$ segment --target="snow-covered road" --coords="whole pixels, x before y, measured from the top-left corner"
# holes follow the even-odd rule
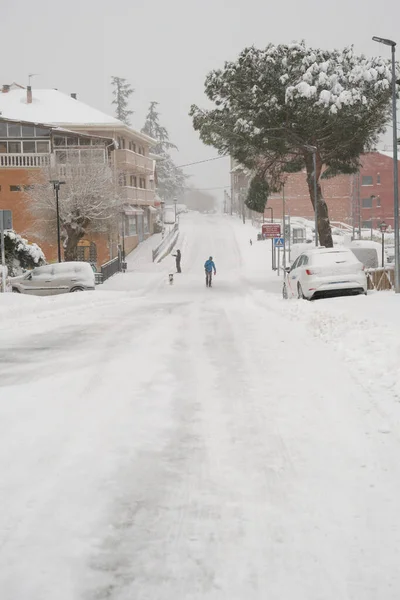
[[[398,518],[400,489],[399,318],[393,329],[387,316],[398,309],[397,298],[389,294],[315,302],[281,301],[279,277],[270,272],[270,257],[266,243],[248,244],[255,231],[228,216],[189,214],[182,219],[181,251],[183,272],[170,287],[166,278],[174,262],[169,257],[158,266],[144,260],[144,249],[129,258],[129,273],[112,278],[88,300],[87,293],[51,298],[1,297],[0,310],[0,598],[4,600],[397,600],[400,596],[400,527]],[[210,254],[214,256],[218,272],[212,290],[205,288],[202,264]],[[386,342],[378,345],[383,330]]]

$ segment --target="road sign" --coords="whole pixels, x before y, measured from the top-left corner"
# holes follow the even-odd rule
[[[3,223],[3,228],[6,229],[12,229],[12,211],[10,210],[0,210],[0,228]]]
[[[275,248],[284,248],[284,238],[282,237],[274,237],[273,243]]]
[[[281,227],[280,223],[264,223],[262,226],[262,234],[264,238],[268,239],[272,239],[280,236],[281,234]]]

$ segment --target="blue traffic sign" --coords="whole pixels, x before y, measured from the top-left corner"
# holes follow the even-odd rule
[[[283,248],[284,246],[284,238],[282,237],[276,237],[275,239],[274,237],[273,243],[275,248]]]

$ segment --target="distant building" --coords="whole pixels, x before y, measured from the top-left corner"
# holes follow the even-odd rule
[[[138,132],[114,118],[77,100],[75,94],[66,95],[56,90],[34,90],[13,84],[3,87],[0,96],[0,207],[13,210],[15,228],[22,233],[30,231],[32,224],[23,197],[24,186],[29,185],[32,170],[41,168],[52,161],[60,166],[68,160],[68,152],[72,150],[102,152],[105,160],[109,160],[115,172],[119,187],[118,195],[121,199],[121,229],[112,239],[108,236],[96,234],[81,242],[90,250],[81,251],[87,256],[94,256],[94,243],[96,247],[97,265],[117,255],[122,231],[125,238],[125,247],[127,254],[153,232],[154,219],[157,212],[155,160],[150,154],[150,149],[154,142],[150,137]],[[40,241],[49,260],[56,257],[56,240],[51,240],[46,244]]]
[[[391,153],[381,152],[372,152],[361,156],[361,167],[359,173],[355,175],[340,175],[330,179],[320,180],[324,199],[327,203],[331,222],[341,222],[357,228],[362,227],[366,228],[375,227],[383,220],[393,227],[394,214],[393,205],[393,161]],[[314,215],[307,183],[305,169],[301,172],[288,174],[284,189],[287,214],[313,219]],[[232,162],[231,179],[233,204],[235,208],[239,207],[242,201],[246,196],[251,177],[247,170]],[[282,192],[270,196],[267,206],[271,207],[275,218],[282,219]],[[265,211],[265,217],[270,217],[270,211]]]

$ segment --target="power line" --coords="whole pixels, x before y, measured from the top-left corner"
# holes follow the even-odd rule
[[[178,168],[183,168],[189,166],[200,164],[204,163],[221,159],[226,158],[227,158],[228,155],[223,155],[225,156],[220,156],[212,158],[194,162],[189,163],[182,165],[178,165],[177,169]]]

